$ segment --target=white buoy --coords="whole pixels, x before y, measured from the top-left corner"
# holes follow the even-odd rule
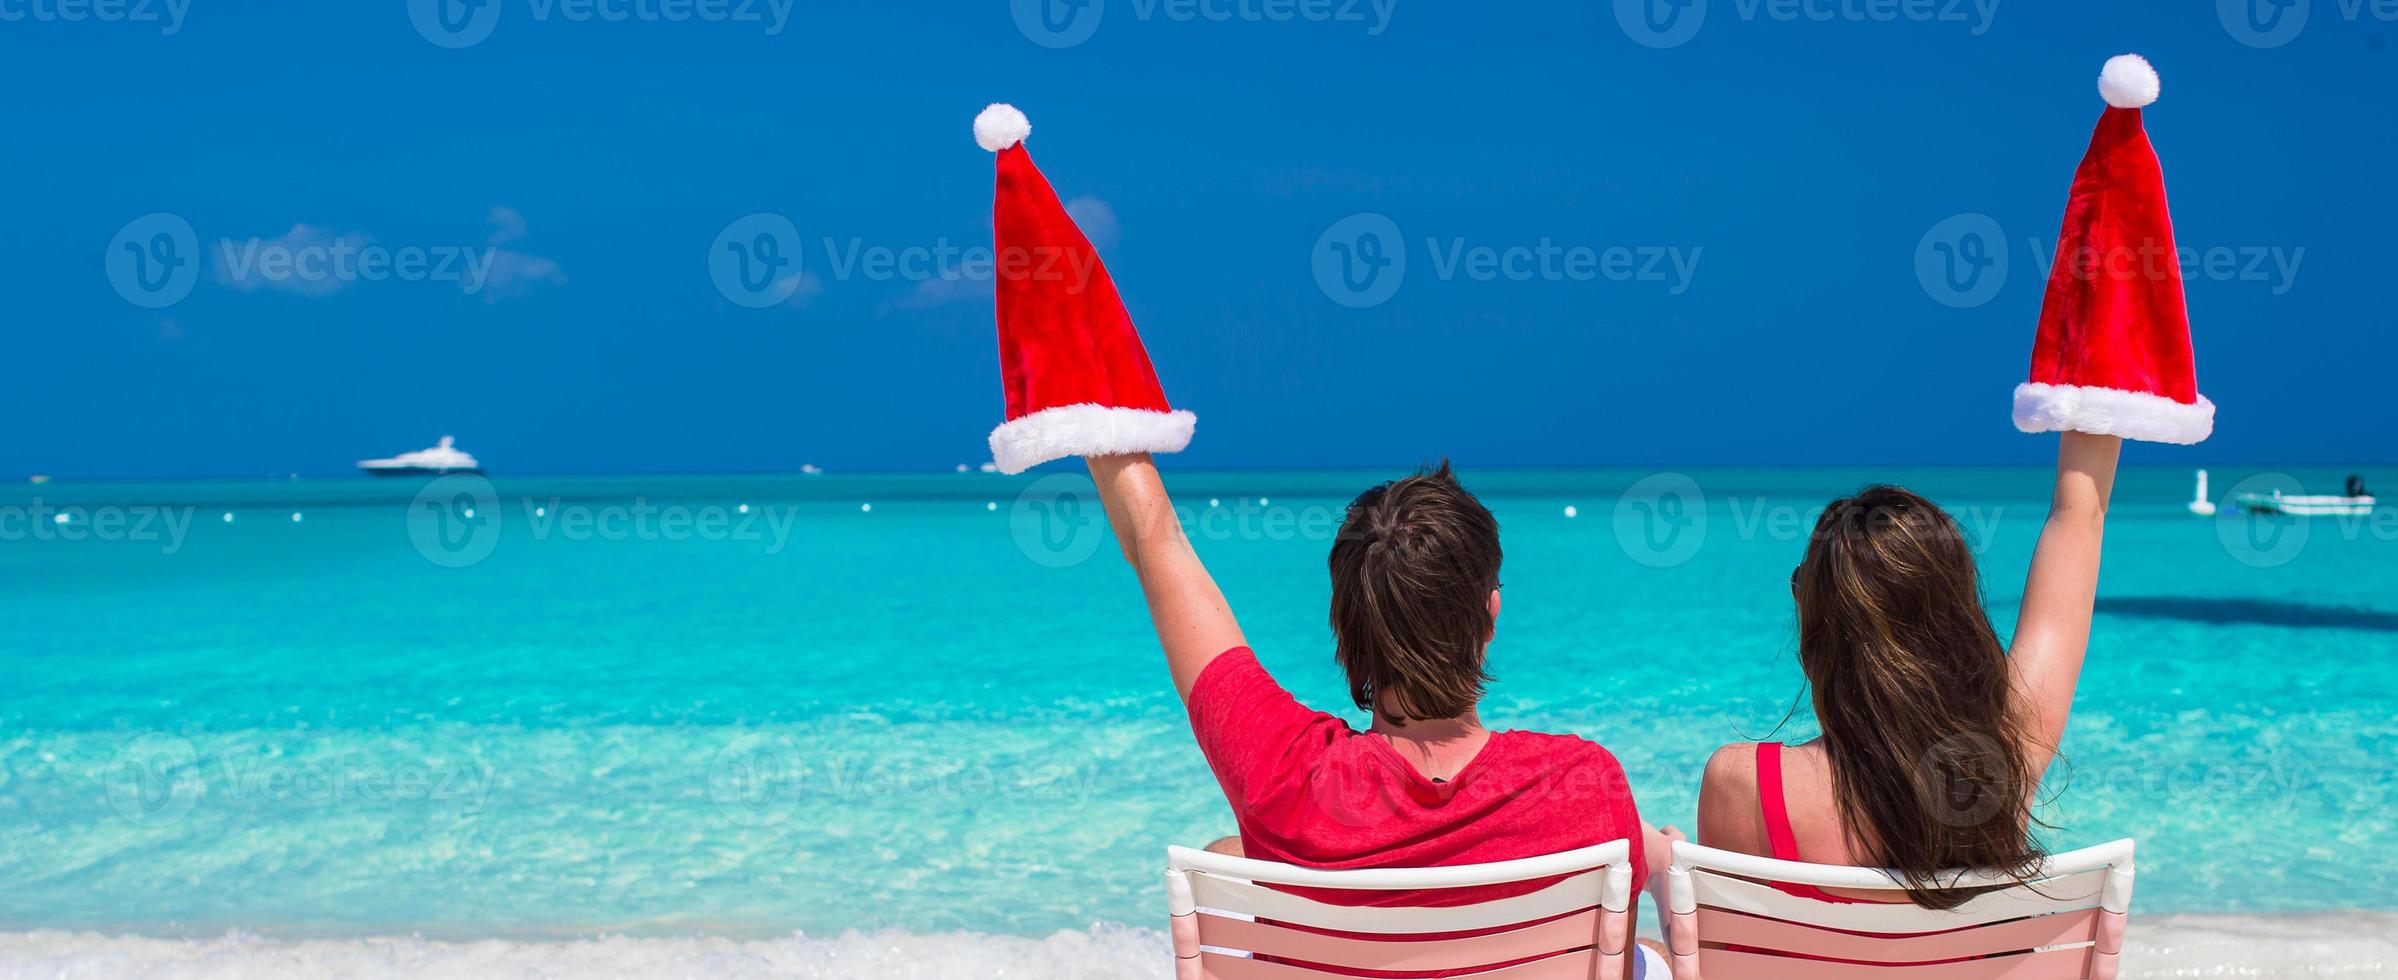
[[[222,522],[227,523],[232,523],[235,519],[235,515],[230,512],[225,512],[222,516]]]
[[[861,506],[861,513],[871,513],[872,509],[872,503],[863,503]]]
[[[986,503],[986,511],[994,512],[998,509],[995,501]]]
[[[1220,498],[1210,498],[1207,504],[1212,508],[1220,506]]]
[[[2196,474],[2196,483],[2194,499],[2188,503],[2188,509],[2192,514],[2203,517],[2216,515],[2217,505],[2208,497],[2208,477],[2206,469],[2199,469]]]
[[[299,512],[293,512],[290,516],[290,520],[294,523],[301,523],[303,520],[303,515]]]
[[[72,522],[70,516],[64,513],[54,514],[54,523],[62,525]]]
[[[750,512],[750,506],[745,503],[738,506],[738,513],[746,514]]]
[[[537,507],[535,511],[535,517],[542,517],[546,516],[546,507]],[[471,516],[471,511],[469,511],[467,516]]]
[[[1259,504],[1261,507],[1270,506],[1270,498],[1261,497],[1259,500]]]
[[[473,518],[475,515],[475,510],[471,507],[463,509],[462,516],[469,519]]]
[[[1568,504],[1563,509],[1563,515],[1567,518],[1574,518],[1578,516],[1578,510],[1576,506]]]

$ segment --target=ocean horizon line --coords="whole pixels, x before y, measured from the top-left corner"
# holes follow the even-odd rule
[[[952,464],[943,467],[907,468],[880,467],[800,469],[692,469],[558,470],[485,468],[472,474],[494,479],[742,478],[885,477],[974,476],[1035,479],[1056,473],[1081,472],[1077,468],[1042,467],[1011,475],[976,468],[960,471]],[[2051,461],[1998,462],[1916,461],[1751,462],[1627,462],[1576,464],[1532,463],[1454,463],[1459,472],[1625,472],[1757,470],[1848,470],[1883,468],[1917,470],[2002,470],[2054,468]],[[406,481],[433,478],[433,474],[379,478],[353,469],[250,474],[202,473],[154,473],[123,475],[23,472],[1,481],[0,485],[75,485],[196,482],[225,483],[267,483],[305,481]],[[1280,464],[1177,466],[1169,455],[1161,466],[1168,474],[1329,473],[1411,472],[1415,468],[1437,466],[1440,460],[1388,465],[1353,463],[1317,465]],[[2175,463],[2124,463],[2123,470],[2166,470],[2290,468],[2366,469],[2398,466],[2398,456],[2387,460],[2212,460]]]

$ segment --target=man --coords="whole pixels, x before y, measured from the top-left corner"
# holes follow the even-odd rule
[[[1137,573],[1175,685],[1186,702],[1193,731],[1231,805],[1239,830],[1236,854],[1317,868],[1431,867],[1518,859],[1630,838],[1636,894],[1663,853],[1662,838],[1646,836],[1621,766],[1605,748],[1576,736],[1486,729],[1475,711],[1489,678],[1484,659],[1501,607],[1498,526],[1489,512],[1455,480],[1447,466],[1369,489],[1351,504],[1330,555],[1335,656],[1347,676],[1352,701],[1373,719],[1364,731],[1299,703],[1271,678],[1252,654],[1227,603],[1186,539],[1156,468],[1146,454],[1089,457],[1089,468],[1126,558]],[[1465,904],[1530,891],[1536,884],[1433,892],[1307,893],[1330,903],[1408,906]]]
[[[1328,869],[1458,865],[1536,856],[1630,837],[1636,887],[1667,848],[1646,841],[1621,766],[1603,748],[1576,737],[1485,730],[1474,710],[1488,679],[1483,659],[1500,608],[1497,522],[1443,468],[1370,490],[1353,503],[1331,556],[1336,656],[1348,675],[1352,701],[1374,717],[1366,732],[1299,704],[1267,674],[1246,646],[1237,622],[1185,537],[1149,453],[1180,451],[1192,436],[1196,415],[1171,407],[1107,270],[1026,150],[1030,121],[1012,105],[992,104],[973,121],[976,144],[995,154],[994,221],[997,318],[1006,418],[989,436],[995,468],[1010,475],[1070,455],[1086,459],[1126,557],[1137,572],[1175,684],[1240,827],[1239,847],[1250,856]],[[1370,902],[1399,905],[1463,904],[1539,887],[1534,885],[1370,895]],[[1358,901],[1346,892],[1325,901]]]

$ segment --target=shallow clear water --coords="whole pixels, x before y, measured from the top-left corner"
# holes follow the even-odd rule
[[[611,932],[758,935],[882,928],[1038,936],[1106,921],[1152,924],[1162,846],[1228,833],[1228,815],[1185,731],[1131,579],[1070,481],[943,475],[763,478],[501,478],[492,486],[350,479],[228,483],[57,484],[0,490],[0,930],[105,929],[172,934],[539,936]],[[2061,844],[2139,837],[2142,910],[2221,912],[2398,907],[2398,831],[2390,800],[2398,748],[2398,518],[2297,523],[2186,515],[2187,470],[2127,470],[2109,529],[2100,621],[2048,816]],[[1718,743],[1772,732],[1799,695],[1785,582],[1814,507],[1873,478],[1905,483],[1942,501],[1982,540],[1992,611],[2004,632],[2044,507],[2049,473],[2035,469],[1694,470],[1671,477],[1628,471],[1468,472],[1503,523],[1507,589],[1485,718],[1497,726],[1571,729],[1608,744],[1632,771],[1644,816],[1690,826],[1699,764]],[[1206,556],[1264,661],[1309,703],[1337,707],[1321,566],[1339,506],[1376,473],[1168,473]],[[2290,469],[2307,488],[2337,488],[2336,471]],[[2219,494],[2255,470],[2216,472]],[[1780,735],[1811,731],[1803,711]]]

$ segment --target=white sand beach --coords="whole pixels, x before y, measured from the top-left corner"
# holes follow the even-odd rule
[[[894,931],[750,940],[697,937],[614,937],[553,941],[437,941],[411,937],[281,940],[236,933],[207,939],[138,938],[53,930],[0,933],[0,978],[155,978],[161,980],[266,980],[270,978],[410,978],[436,976],[464,980],[691,977],[820,980],[972,980],[976,978],[1037,978],[1041,980],[1167,980],[1171,975],[1169,948],[1161,932],[1103,924],[1087,931],[1062,931],[1040,939],[974,933],[914,934]],[[2123,978],[2338,978],[2398,976],[2398,913],[2361,911],[2280,916],[2182,915],[2133,920]]]

